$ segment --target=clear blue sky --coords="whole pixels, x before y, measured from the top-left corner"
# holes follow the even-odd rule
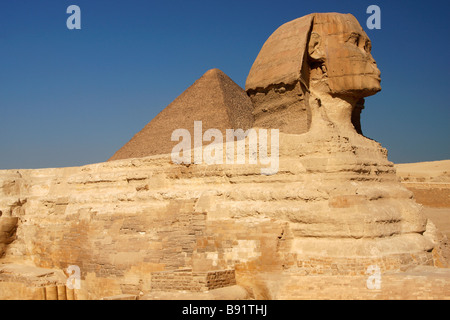
[[[80,0],[0,0],[0,169],[75,166],[105,161],[208,69],[219,68],[243,88],[251,66],[265,40],[278,27],[284,23],[312,12],[331,12],[352,13],[360,22],[373,42],[373,55],[382,73],[382,91],[366,100],[366,107],[362,115],[362,126],[364,134],[378,141],[389,150],[389,160],[396,162],[412,162],[450,159],[449,60],[449,19],[450,5],[448,1],[305,1],[301,0],[269,1],[262,0],[216,1]],[[368,30],[366,8],[372,4],[379,5],[382,15],[381,30]],[[68,30],[66,9],[71,3],[81,7],[81,30]]]

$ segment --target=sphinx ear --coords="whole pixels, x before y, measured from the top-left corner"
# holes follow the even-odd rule
[[[315,32],[311,32],[310,40],[308,46],[308,55],[312,60],[317,61],[322,61],[322,63],[325,59],[325,55],[323,51],[321,42],[321,38],[319,34]]]

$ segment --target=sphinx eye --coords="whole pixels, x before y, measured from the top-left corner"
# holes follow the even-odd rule
[[[366,41],[364,48],[364,50],[368,53],[370,53],[372,48],[371,42],[370,41]]]
[[[347,41],[357,46],[359,46],[360,35],[356,33],[352,33],[349,37]]]

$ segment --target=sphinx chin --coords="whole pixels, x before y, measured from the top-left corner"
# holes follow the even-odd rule
[[[330,95],[337,97],[352,97],[357,100],[361,98],[365,98],[376,94],[381,91],[380,81],[378,77],[378,79],[364,79],[363,85],[344,88],[341,85],[339,89],[334,89],[332,84],[331,86]]]
[[[381,91],[381,87],[378,85],[379,86],[374,86],[365,88],[362,93],[363,94],[362,96],[363,98],[368,97],[374,95],[379,92]]]
[[[381,87],[374,86],[372,87],[366,87],[363,89],[352,89],[344,90],[337,92],[331,93],[332,96],[339,97],[349,97],[354,99],[352,100],[357,100],[363,98],[369,97],[374,95],[381,91]]]

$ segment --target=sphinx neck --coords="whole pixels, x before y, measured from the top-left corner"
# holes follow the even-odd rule
[[[336,130],[342,134],[358,134],[352,122],[352,115],[360,98],[351,96],[333,96],[329,93],[312,89],[310,96],[310,102],[312,117],[311,129],[319,129],[323,130],[324,126],[328,128]]]

